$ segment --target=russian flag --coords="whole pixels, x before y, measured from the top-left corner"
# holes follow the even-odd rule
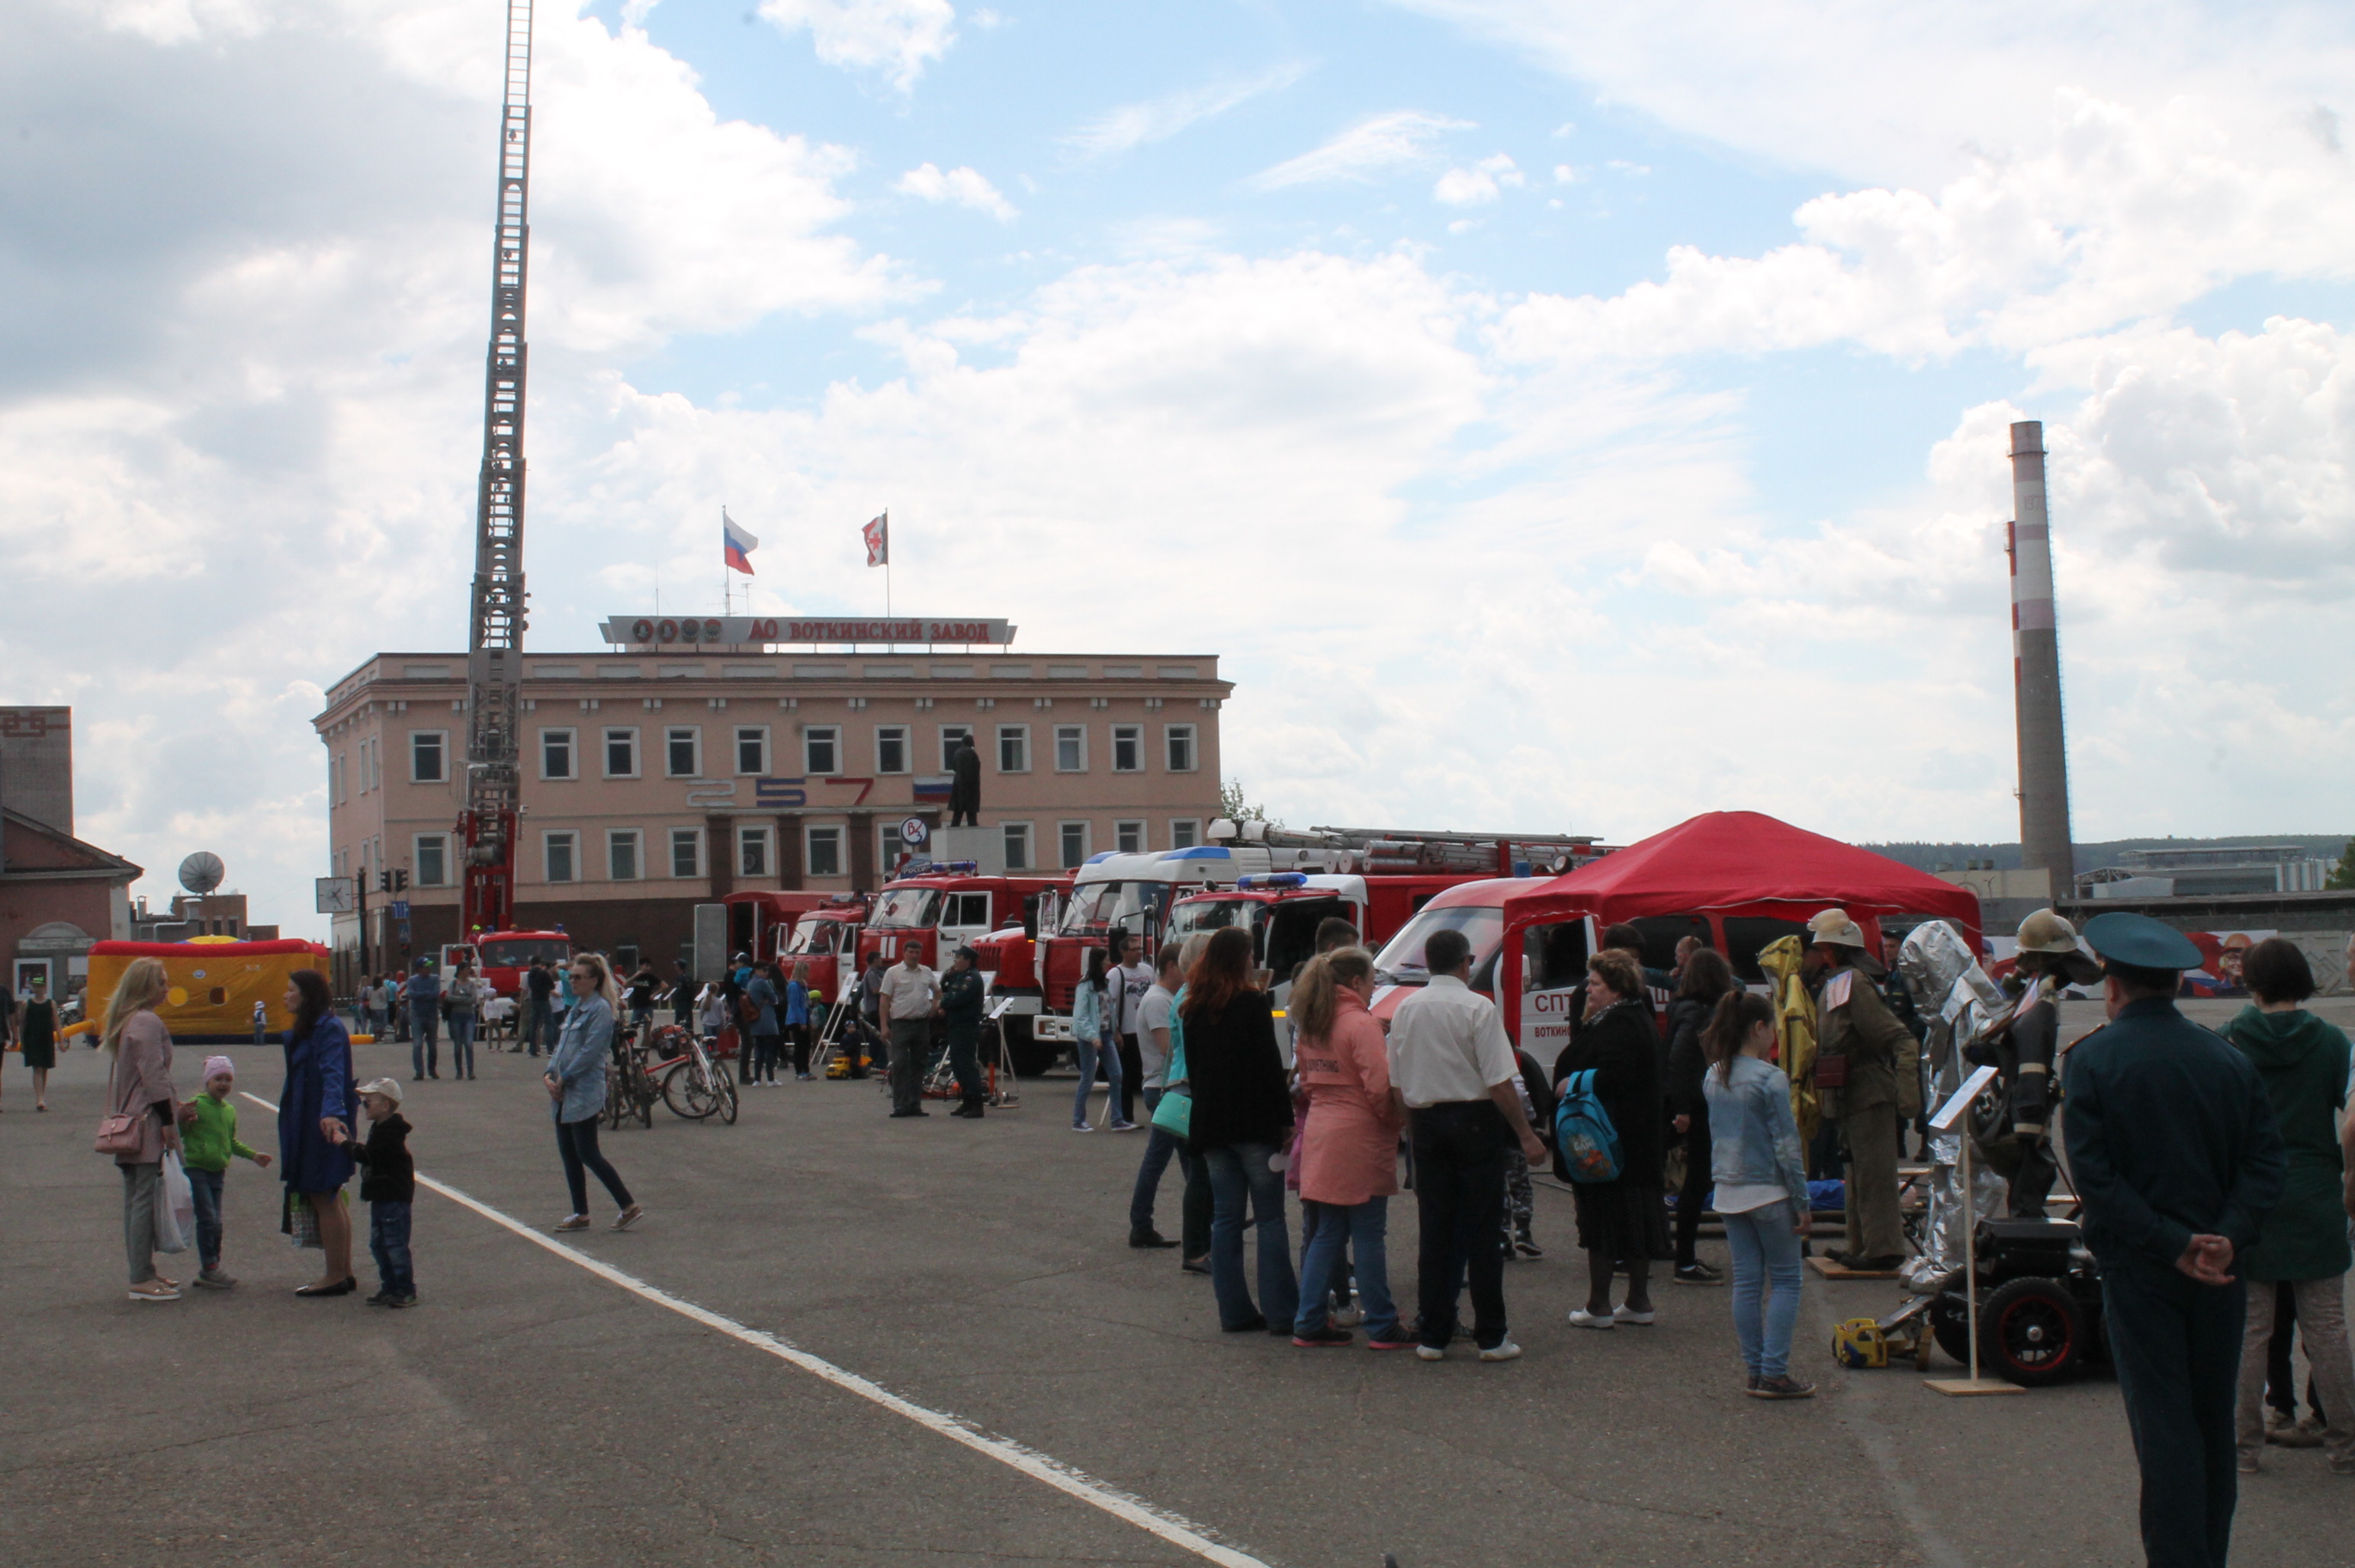
[[[758,548],[759,542],[756,537],[734,523],[723,507],[723,537],[725,565],[748,575],[755,574],[750,558],[750,552]]]

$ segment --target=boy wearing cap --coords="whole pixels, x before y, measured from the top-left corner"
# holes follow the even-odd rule
[[[2109,1024],[2070,1049],[2063,1072],[2063,1137],[2070,1172],[2084,1205],[2083,1236],[2100,1268],[2105,1329],[2142,1477],[2140,1520],[2147,1563],[2170,1568],[2224,1568],[2236,1499],[2236,1390],[2246,1301],[2235,1264],[2275,1204],[2286,1171],[2286,1153],[2255,1068],[2219,1036],[2184,1019],[2174,1005],[2184,970],[2199,966],[2201,954],[2181,933],[2145,915],[2117,911],[2089,920],[2083,935],[2103,963]]]
[[[245,1146],[237,1136],[238,1113],[228,1098],[234,1083],[234,1063],[225,1055],[214,1055],[205,1062],[203,1090],[191,1104],[194,1116],[183,1128],[183,1164],[189,1179],[195,1206],[200,1269],[192,1283],[205,1288],[228,1289],[237,1283],[219,1267],[223,1238],[222,1200],[226,1170],[231,1157],[247,1158],[266,1168],[272,1157]]]
[[[370,1204],[370,1250],[379,1273],[380,1289],[368,1304],[403,1309],[417,1304],[410,1244],[411,1214],[415,1184],[413,1159],[405,1144],[410,1127],[400,1112],[402,1092],[398,1081],[386,1076],[360,1085],[357,1092],[370,1126],[366,1145],[354,1145],[348,1151],[364,1170],[360,1197]],[[338,1125],[334,1138],[339,1145],[352,1142]]]

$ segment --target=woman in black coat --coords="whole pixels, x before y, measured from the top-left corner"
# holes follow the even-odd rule
[[[1589,958],[1584,1027],[1554,1064],[1553,1087],[1559,1096],[1571,1075],[1595,1072],[1593,1092],[1613,1121],[1621,1147],[1620,1174],[1612,1182],[1577,1182],[1574,1190],[1580,1244],[1589,1256],[1590,1289],[1587,1305],[1568,1314],[1574,1326],[1609,1330],[1619,1324],[1650,1325],[1656,1317],[1648,1289],[1651,1263],[1672,1256],[1662,1192],[1666,1125],[1659,1044],[1639,966],[1625,953],[1608,949]],[[1625,1302],[1614,1313],[1610,1298],[1614,1265],[1622,1262],[1629,1274]]]
[[[1269,994],[1250,985],[1252,953],[1250,935],[1238,926],[1214,932],[1186,983],[1179,1006],[1190,1105],[1188,1151],[1201,1159],[1214,1195],[1209,1269],[1221,1327],[1228,1333],[1260,1329],[1289,1338],[1296,1317],[1298,1287],[1289,1248],[1283,1170],[1272,1163],[1288,1144],[1295,1118],[1287,1077],[1274,1033]],[[1255,1307],[1244,1275],[1242,1236],[1246,1204],[1256,1218],[1259,1302]]]
[[[1684,1177],[1676,1205],[1674,1279],[1680,1284],[1708,1285],[1721,1283],[1720,1274],[1696,1258],[1696,1240],[1700,1216],[1711,1186],[1712,1142],[1703,1083],[1707,1062],[1701,1037],[1721,997],[1737,987],[1730,966],[1722,955],[1704,946],[1689,954],[1679,972],[1676,996],[1669,1008],[1670,1037],[1665,1089],[1672,1144],[1684,1151]]]

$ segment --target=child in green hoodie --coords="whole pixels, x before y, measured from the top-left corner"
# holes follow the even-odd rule
[[[227,1289],[237,1282],[219,1268],[223,1236],[222,1199],[226,1169],[232,1156],[247,1158],[266,1169],[272,1158],[248,1147],[237,1138],[237,1109],[228,1099],[234,1083],[234,1066],[226,1055],[216,1055],[207,1060],[203,1092],[190,1104],[195,1116],[183,1129],[183,1163],[191,1184],[196,1211],[200,1269],[193,1284],[208,1288]]]

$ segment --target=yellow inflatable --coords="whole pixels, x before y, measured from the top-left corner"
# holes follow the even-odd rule
[[[206,936],[185,943],[100,942],[90,950],[88,992],[92,1020],[99,1019],[130,961],[150,955],[165,962],[171,987],[158,1013],[177,1043],[251,1041],[256,1002],[264,1008],[267,1029],[276,1034],[291,1025],[282,1002],[293,971],[307,968],[327,974],[330,955],[324,946],[299,939],[253,943]]]

